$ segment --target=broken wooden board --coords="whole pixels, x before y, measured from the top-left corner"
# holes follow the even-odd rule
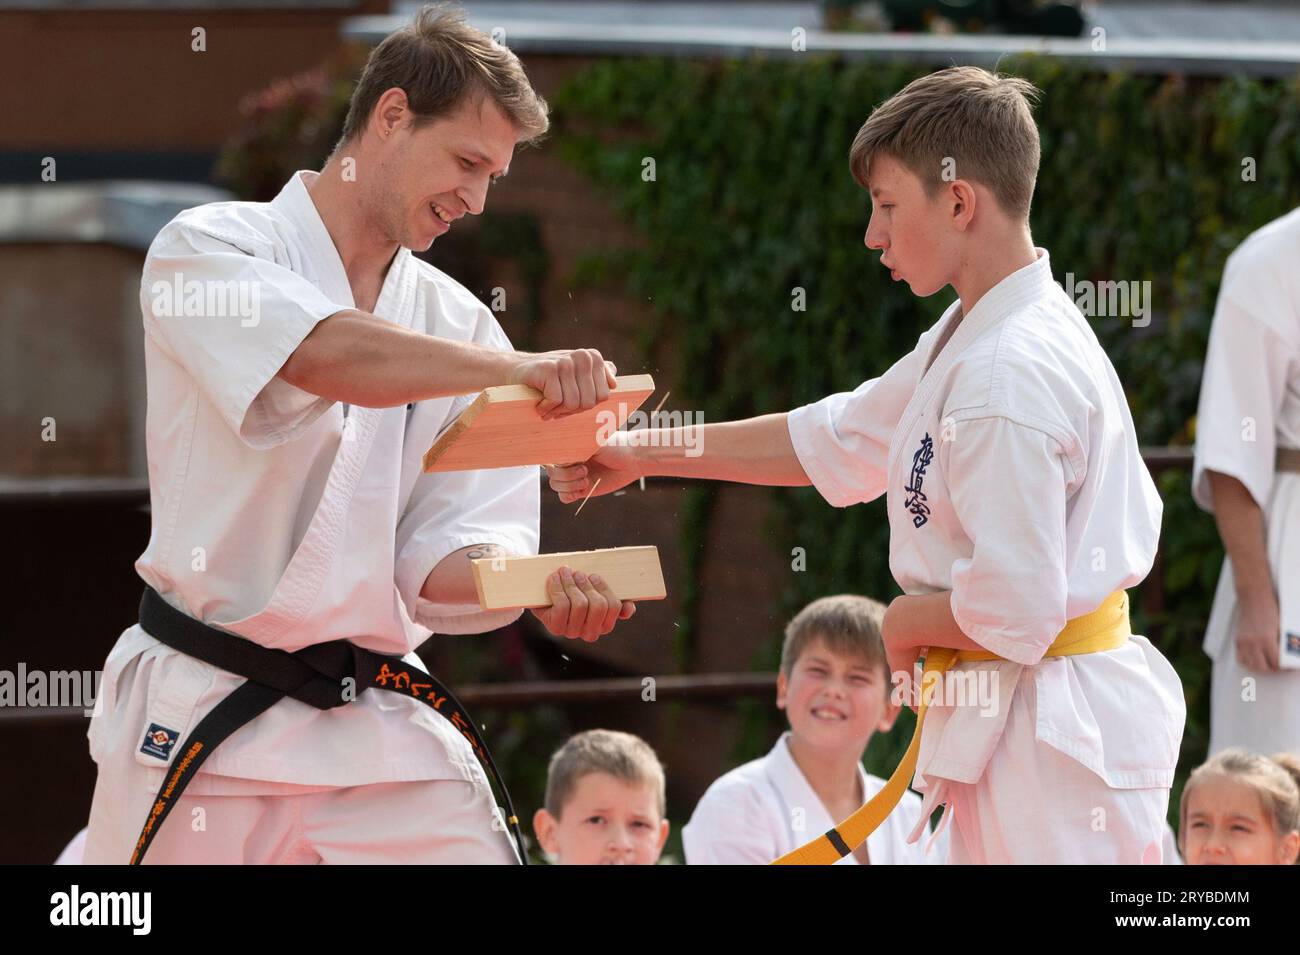
[[[591,575],[600,575],[619,599],[635,601],[665,599],[666,590],[656,546],[630,546],[598,550],[545,554],[532,557],[503,557],[473,559],[471,563],[480,605],[485,610],[550,606],[551,602],[546,583],[547,578],[562,566]]]
[[[628,417],[655,391],[653,377],[649,375],[618,376],[608,398],[585,410],[543,421],[535,406],[543,394],[527,385],[498,386],[486,389],[440,434],[424,457],[422,466],[425,473],[532,465],[577,463],[589,459],[610,435],[622,428]]]

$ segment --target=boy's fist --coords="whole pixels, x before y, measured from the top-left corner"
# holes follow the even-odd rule
[[[614,442],[601,447],[587,462],[563,465],[546,465],[546,471],[549,485],[559,496],[564,504],[583,500],[598,480],[599,484],[592,496],[601,496],[618,490],[643,476],[633,448]]]

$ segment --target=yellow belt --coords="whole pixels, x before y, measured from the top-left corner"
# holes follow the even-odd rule
[[[926,656],[914,733],[907,750],[895,771],[880,791],[847,819],[821,836],[775,860],[774,864],[795,865],[825,865],[834,863],[854,850],[881,824],[902,798],[915,772],[922,728],[933,687],[938,680],[930,674],[942,674],[957,662],[1004,659],[990,652],[931,647]],[[1069,621],[1046,652],[1045,656],[1063,656],[1105,651],[1121,647],[1131,636],[1127,593],[1118,590],[1107,598],[1095,611]]]

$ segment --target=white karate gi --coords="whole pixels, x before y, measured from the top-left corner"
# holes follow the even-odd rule
[[[767,864],[832,828],[839,820],[832,818],[789,752],[787,730],[767,755],[739,766],[716,780],[701,798],[681,835],[687,864]],[[907,841],[914,819],[921,810],[921,798],[906,792],[898,808],[866,841],[871,865],[934,863],[945,861],[947,833],[940,834],[927,854],[924,845]],[[867,800],[882,788],[885,781],[869,774],[859,764],[859,773]],[[850,853],[835,864],[858,865],[856,857]]]
[[[1166,823],[1163,842],[1163,853],[1162,864],[1167,865],[1183,865],[1183,862],[1178,850],[1177,837],[1172,828]]]
[[[1269,566],[1279,599],[1282,629],[1300,635],[1300,474],[1274,471],[1277,448],[1300,448],[1300,208],[1252,233],[1227,260],[1212,326],[1197,417],[1193,496],[1202,509],[1214,510],[1207,469],[1240,479],[1264,512]],[[1210,753],[1238,745],[1257,752],[1300,751],[1300,668],[1270,673],[1250,671],[1237,664],[1235,638],[1237,606],[1232,563],[1224,558],[1203,648],[1213,661]],[[1283,665],[1300,666],[1300,653],[1283,653]]]
[[[83,861],[87,835],[87,829],[83,827],[69,842],[62,851],[53,865],[82,865]]]
[[[961,314],[959,301],[882,377],[791,412],[788,427],[796,452],[814,485],[831,504],[845,506],[887,493],[891,572],[906,594],[951,591],[952,614],[965,634],[1005,660],[957,664],[956,671],[989,670],[998,704],[991,716],[975,705],[935,705],[926,719],[914,786],[926,794],[926,812],[944,801],[951,805],[951,862],[1160,862],[1165,814],[1185,717],[1181,684],[1169,663],[1140,635],[1112,652],[1050,658],[1042,656],[1068,620],[1094,611],[1109,594],[1142,581],[1156,553],[1162,505],[1141,457],[1120,382],[1089,325],[1051,275],[1048,254],[1039,249],[1037,261],[1005,278],[975,304],[937,356],[930,355],[940,333]]]
[[[516,554],[537,554],[540,488],[534,467],[423,475],[420,459],[438,432],[472,396],[383,409],[347,408],[272,377],[318,321],[355,304],[345,270],[304,183],[318,174],[299,171],[271,203],[220,202],[185,211],[163,229],[149,248],[141,288],[147,376],[147,438],[152,514],[152,536],[136,570],[175,608],[263,645],[291,651],[319,642],[346,639],[378,652],[407,655],[429,635],[485,632],[515,620],[519,611],[481,612],[477,605],[437,605],[418,595],[427,575],[444,556],[472,544],[495,543]],[[310,833],[276,849],[267,795],[298,796],[319,809],[318,831],[339,827],[343,811],[376,828],[374,859],[405,858],[404,850],[450,840],[463,850],[457,858],[512,859],[507,834],[489,823],[494,801],[469,744],[446,719],[415,699],[371,689],[346,706],[323,712],[287,697],[223,742],[200,769],[148,854],[147,861],[242,861],[214,839],[193,838],[186,803],[192,797],[230,797],[223,832],[239,846],[242,826],[254,861],[293,849],[297,857],[332,859],[328,851],[314,852]],[[244,680],[159,644],[136,624],[123,633],[104,664],[102,713],[89,725],[90,750],[100,767],[86,853],[87,862],[126,862],[165,770],[185,736],[209,710]],[[446,338],[508,348],[509,342],[489,310],[449,277],[400,248],[389,268],[374,312],[388,322]],[[166,285],[227,289],[258,297],[257,319],[227,305],[226,316],[187,313],[166,300]],[[474,832],[447,831],[431,798],[463,807],[459,819]],[[154,723],[172,738],[165,759],[141,744]],[[378,796],[367,802],[337,788],[367,786]],[[433,795],[411,806],[414,780]],[[364,859],[355,844],[334,858]]]

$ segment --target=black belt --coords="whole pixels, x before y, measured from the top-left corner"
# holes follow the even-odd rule
[[[139,865],[161,825],[202,763],[220,743],[287,695],[322,710],[343,706],[371,687],[407,694],[426,704],[450,721],[465,737],[499,789],[508,814],[506,823],[516,842],[522,863],[527,864],[525,845],[511,800],[487,747],[464,707],[433,676],[395,656],[382,655],[342,640],[313,645],[293,653],[265,647],[203,623],[170,606],[152,587],[146,587],[140,609],[140,626],[160,643],[248,680],[223,699],[198,723],[176,752],[173,763],[157,795],[129,862]]]

